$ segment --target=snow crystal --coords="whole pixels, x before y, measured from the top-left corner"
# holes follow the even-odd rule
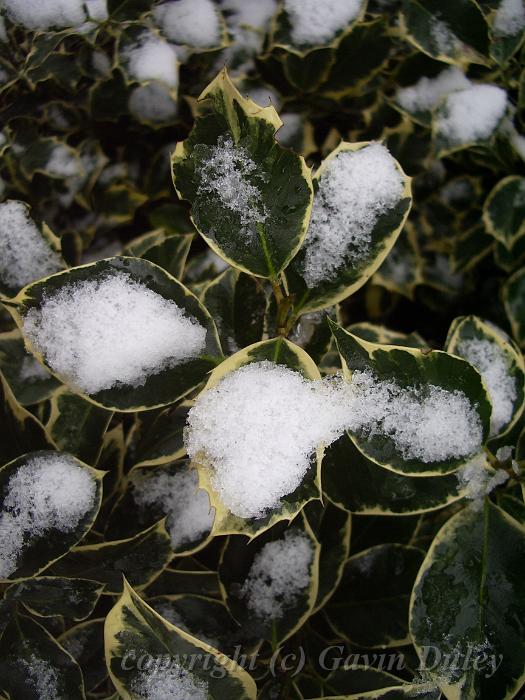
[[[84,0],[2,0],[2,5],[6,10],[9,17],[13,22],[21,24],[30,29],[46,29],[52,27],[69,27],[82,23],[85,19]]]
[[[459,469],[456,474],[460,488],[464,489],[466,498],[473,501],[473,506],[480,509],[484,497],[489,494],[497,487],[508,481],[509,476],[505,471],[501,469],[494,471],[488,469],[486,455],[482,453],[477,455]]]
[[[452,66],[439,73],[435,78],[422,77],[415,84],[408,87],[398,89],[396,98],[401,107],[410,112],[430,111],[436,106],[441,98],[446,94],[470,87],[471,83],[461,70]]]
[[[482,443],[482,429],[479,417],[464,393],[458,390],[450,391],[431,384],[403,388],[392,380],[380,380],[369,371],[353,371],[351,383],[352,391],[348,414],[348,429],[362,437],[388,436],[404,459],[416,459],[426,463],[467,457],[478,451]]]
[[[219,18],[215,4],[210,0],[171,0],[155,8],[154,17],[169,40],[179,44],[184,44],[198,48],[204,48],[216,46],[221,43],[221,30]]]
[[[294,44],[300,45],[305,44],[309,45],[327,43],[333,39],[339,31],[343,30],[350,22],[357,18],[361,9],[362,0],[325,0],[321,3],[316,0],[284,0],[284,6],[291,24],[291,37]]]
[[[33,382],[33,381],[50,379],[51,374],[32,356],[27,354],[23,359],[20,369],[19,378],[22,381]]]
[[[142,85],[134,89],[130,96],[128,105],[131,113],[139,119],[154,122],[161,122],[166,121],[174,117],[177,111],[177,104],[167,90],[162,84],[153,82],[146,85]]]
[[[229,210],[239,215],[242,226],[250,230],[258,223],[265,222],[267,215],[258,182],[262,184],[264,180],[264,176],[257,172],[258,167],[244,147],[234,144],[230,135],[219,137],[217,145],[212,147],[210,156],[206,161],[199,164],[197,170],[198,174],[201,178],[197,194],[202,195],[210,194]]]
[[[148,376],[175,366],[198,355],[205,347],[206,331],[197,321],[189,317],[172,301],[167,300],[141,283],[135,281],[124,272],[107,275],[99,280],[90,280],[70,283],[45,298],[40,308],[32,308],[24,317],[24,331],[37,350],[44,355],[47,363],[53,370],[62,375],[73,385],[90,394],[121,384],[139,386],[144,384]]]
[[[19,663],[28,676],[25,680],[25,684],[30,686],[40,700],[57,700],[62,696],[59,690],[58,675],[56,669],[46,660],[37,656],[33,653],[27,658],[19,657]]]
[[[241,596],[246,599],[247,606],[257,617],[267,620],[281,619],[287,609],[297,604],[299,598],[308,588],[310,580],[310,571],[314,556],[313,544],[306,535],[300,531],[288,530],[283,539],[267,543],[256,556],[241,590]]]
[[[30,458],[11,475],[4,490],[4,497],[0,519],[0,577],[5,578],[11,575],[16,569],[24,548],[37,538],[46,536],[51,530],[58,530],[65,533],[73,531],[84,516],[93,506],[96,493],[96,484],[90,473],[81,467],[70,457],[58,453]]]
[[[61,269],[62,265],[58,254],[53,251],[47,243],[36,225],[29,216],[29,210],[22,202],[10,200],[0,204],[0,279],[10,287],[20,288],[33,281],[49,275]]]
[[[493,28],[495,36],[515,36],[521,32],[525,26],[525,8],[523,0],[502,0],[498,8],[494,18]]]
[[[136,42],[124,48],[122,53],[130,75],[138,81],[157,80],[172,88],[176,88],[178,84],[178,69],[177,54],[175,48],[163,39],[152,32],[145,31],[141,34]]]
[[[472,87],[449,94],[446,98],[443,106],[444,112],[436,119],[436,128],[438,133],[454,144],[466,144],[474,141],[488,139],[496,129],[503,118],[508,105],[507,93],[502,89],[493,85],[474,85]]]
[[[209,696],[207,683],[195,675],[191,675],[183,666],[172,660],[168,668],[155,667],[150,671],[141,671],[131,684],[133,694],[144,700],[163,700],[169,698],[169,700],[208,700]]]
[[[260,517],[267,511],[278,506],[282,497],[293,492],[300,484],[310,465],[310,458],[319,444],[332,442],[343,432],[346,419],[345,386],[307,380],[299,373],[267,361],[246,365],[223,378],[217,386],[201,394],[189,413],[185,439],[188,454],[198,460],[202,456],[212,471],[212,485],[232,513],[245,518]]]
[[[171,474],[163,470],[155,470],[150,473],[144,472],[136,473],[132,480],[134,501],[142,509],[146,510],[154,506],[160,507],[167,518],[166,524],[174,548],[176,549],[187,543],[195,542],[199,537],[209,534],[213,524],[215,511],[210,506],[208,494],[198,487],[198,475],[195,469],[188,469]]]
[[[507,356],[498,344],[488,339],[465,339],[458,344],[457,353],[477,368],[486,383],[492,406],[491,429],[491,436],[498,434],[501,430],[512,418],[517,394],[516,380],[510,373],[511,368]]]
[[[58,144],[52,148],[45,167],[45,171],[49,174],[58,177],[68,177],[78,175],[80,170],[80,164],[73,151],[64,144]]]
[[[395,206],[402,196],[404,184],[402,175],[396,166],[395,160],[383,145],[376,143],[355,151],[341,152],[328,163],[319,180],[319,188],[315,195],[313,210],[306,240],[303,276],[309,287],[314,287],[324,280],[332,279],[343,264],[360,262],[368,255],[372,241],[372,232],[380,216]]]

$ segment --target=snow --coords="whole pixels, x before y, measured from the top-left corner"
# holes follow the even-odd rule
[[[201,394],[190,411],[185,436],[185,444],[189,455],[197,461],[202,457],[211,469],[212,486],[228,509],[235,515],[246,518],[261,517],[269,510],[278,507],[282,497],[293,492],[300,484],[310,465],[310,458],[319,444],[333,442],[343,431],[347,416],[345,386],[322,382],[309,381],[297,372],[271,362],[265,361],[249,364],[225,376],[217,386]]]
[[[450,55],[460,50],[462,46],[461,42],[446,22],[433,18],[431,24],[431,36],[437,47],[439,54],[444,55]]]
[[[305,253],[303,275],[308,287],[314,287],[323,281],[333,279],[342,265],[359,263],[369,254],[372,241],[372,232],[380,216],[394,207],[403,195],[404,181],[394,159],[383,145],[375,143],[355,151],[344,151],[328,162],[319,180],[319,188],[315,195],[313,210],[305,244]]]
[[[503,118],[508,106],[507,93],[503,89],[493,85],[477,85],[449,94],[446,98],[443,105],[443,113],[436,118],[436,131],[453,144],[459,145],[481,140],[489,139]]]
[[[152,670],[140,671],[131,684],[132,693],[143,700],[162,700],[166,699],[173,700],[209,700],[208,684],[197,676],[191,674],[181,665],[172,659],[168,668],[159,667]]]
[[[191,468],[171,474],[164,470],[154,470],[149,474],[143,471],[136,473],[132,481],[133,490],[132,494],[135,502],[143,511],[155,506],[160,507],[167,518],[166,524],[174,548],[178,549],[183,545],[197,541],[201,537],[210,533],[213,524],[215,511],[210,506],[208,494],[203,490],[198,488],[198,473]]]
[[[499,37],[516,36],[525,28],[525,8],[523,0],[502,0],[495,15],[493,25],[493,29],[495,36]]]
[[[456,67],[451,66],[445,69],[434,78],[422,77],[415,84],[408,87],[398,89],[396,98],[401,107],[409,112],[414,113],[432,110],[438,103],[443,96],[455,91],[468,88],[472,85],[463,72]]]
[[[27,675],[25,681],[25,685],[30,686],[35,693],[39,700],[59,700],[61,696],[59,686],[57,670],[45,659],[41,658],[32,652],[27,659],[23,657],[18,657],[18,662]]]
[[[46,537],[54,530],[66,533],[73,531],[93,506],[96,494],[96,484],[91,474],[80,466],[69,456],[57,453],[30,458],[11,475],[4,490],[4,497],[0,519],[0,577],[5,578],[11,575],[16,569],[25,548],[38,538]]]
[[[228,24],[235,25],[242,25],[265,31],[268,27],[272,16],[276,13],[277,7],[277,0],[223,0],[220,7],[227,13],[226,17]]]
[[[177,609],[177,602],[167,599],[151,601],[152,607],[166,620],[175,626],[209,645],[216,649],[220,647],[220,642],[217,638],[213,637],[199,629],[195,629],[195,627],[189,628],[182,616]]]
[[[258,167],[244,147],[234,144],[231,135],[219,137],[217,144],[211,148],[211,156],[205,161],[198,164],[197,171],[200,181],[197,194],[203,197],[210,195],[210,204],[219,201],[220,205],[239,216],[244,232],[253,231],[255,224],[265,222],[267,215],[259,186],[264,183],[264,176],[257,172]]]
[[[102,22],[108,19],[108,15],[107,0],[84,0],[88,14],[89,18],[97,22]]]
[[[153,82],[135,88],[130,95],[128,106],[132,114],[140,120],[155,122],[161,122],[166,121],[174,117],[177,111],[177,104],[163,84]]]
[[[9,200],[0,204],[0,279],[10,287],[20,288],[31,282],[56,272],[62,268],[60,257],[49,246],[36,225],[30,217],[28,208],[24,203],[13,200]]]
[[[31,354],[24,357],[20,368],[19,379],[30,383],[39,380],[46,380],[50,378],[50,374]]]
[[[32,308],[24,317],[24,332],[37,350],[45,356],[46,363],[72,385],[89,394],[120,385],[142,386],[148,376],[178,365],[200,354],[205,346],[206,330],[175,304],[148,288],[145,284],[135,281],[127,273],[119,272],[98,279],[68,283],[56,292],[47,296],[39,308]]]
[[[61,28],[74,26],[82,23],[86,18],[84,6],[84,0],[2,0],[1,5],[6,9],[8,17],[14,22],[23,25],[29,29],[45,29],[53,27]]]
[[[284,0],[284,6],[291,24],[291,37],[294,44],[299,45],[310,45],[328,43],[352,21],[356,19],[361,9],[361,0],[325,0],[321,3],[317,0]]]
[[[457,353],[477,368],[486,383],[492,406],[491,429],[491,436],[498,434],[512,418],[517,395],[516,379],[512,376],[509,358],[499,345],[489,339],[465,339],[458,344]]]
[[[146,31],[139,36],[137,41],[124,48],[122,52],[123,59],[126,63],[129,75],[139,81],[157,80],[169,87],[176,88],[178,84],[178,69],[177,54],[174,46],[152,32]]]
[[[480,453],[470,460],[458,470],[456,474],[460,488],[465,489],[465,497],[473,502],[473,507],[477,509],[481,508],[484,497],[488,495],[497,487],[503,484],[508,480],[509,476],[504,470],[500,469],[496,470],[488,469],[487,459],[484,453]]]
[[[310,572],[314,556],[313,544],[304,533],[296,530],[288,530],[283,539],[267,543],[255,557],[247,578],[241,588],[241,596],[246,599],[247,607],[259,618],[266,620],[276,620],[282,618],[286,611],[295,605],[308,588],[310,581]]]
[[[172,0],[158,6],[154,11],[154,17],[168,39],[178,44],[188,45],[197,48],[207,48],[217,46],[221,44],[221,26],[215,4],[210,0]]]
[[[446,390],[432,384],[418,386],[402,387],[394,381],[379,379],[368,370],[352,372],[352,390],[348,413],[348,429],[362,437],[369,439],[379,435],[389,437],[404,459],[421,461],[427,463],[467,457],[479,451],[482,441],[482,427],[477,413],[463,392]]]
[[[50,175],[58,177],[68,177],[80,174],[80,163],[73,150],[63,144],[58,144],[53,147],[51,151],[44,169]]]
[[[106,54],[101,51],[93,51],[91,59],[92,65],[95,70],[99,73],[104,76],[109,76],[111,69],[111,64],[110,60]]]

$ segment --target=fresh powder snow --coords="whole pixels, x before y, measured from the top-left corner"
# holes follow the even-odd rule
[[[460,145],[481,140],[489,139],[497,128],[505,115],[508,105],[507,93],[502,88],[492,85],[480,85],[451,93],[447,96],[442,107],[443,111],[436,119],[436,129],[438,134],[454,145]]]
[[[129,111],[138,119],[153,122],[163,122],[171,119],[177,114],[177,104],[167,89],[162,83],[152,82],[145,85],[138,86],[132,90],[128,103]]]
[[[283,539],[267,543],[255,557],[247,578],[240,589],[241,597],[245,599],[247,607],[259,618],[265,620],[279,620],[287,611],[295,605],[309,588],[311,567],[314,557],[314,550],[311,540],[301,531],[291,529],[286,532]]]
[[[488,495],[497,487],[503,484],[508,480],[509,476],[505,470],[499,469],[495,471],[487,468],[489,467],[485,453],[480,453],[471,459],[456,472],[456,475],[460,488],[464,490],[464,496],[472,502],[472,506],[477,510],[481,509],[484,497]]]
[[[462,43],[447,23],[441,20],[433,18],[431,22],[430,35],[436,46],[439,54],[445,55],[449,55],[454,53],[460,51],[462,47]]]
[[[29,283],[59,271],[63,266],[59,256],[49,245],[30,216],[28,207],[20,201],[9,200],[0,204],[0,279],[8,286],[12,288],[21,288]]]
[[[123,49],[122,53],[130,76],[139,81],[157,80],[172,88],[176,88],[178,84],[178,66],[176,48],[153,32],[146,31],[141,34],[136,41]]]
[[[82,23],[86,18],[84,0],[3,0],[0,4],[6,9],[8,17],[14,22],[24,25],[27,29],[47,29],[53,27],[60,28],[74,26]]]
[[[482,443],[482,429],[479,416],[464,393],[458,390],[450,391],[431,384],[404,388],[392,380],[381,380],[368,370],[352,372],[350,408],[347,429],[368,439],[377,435],[389,437],[404,459],[421,461],[427,463],[467,457],[479,451]]]
[[[317,0],[284,0],[284,6],[291,25],[291,37],[294,45],[310,45],[328,43],[351,22],[357,18],[361,9],[362,0],[325,0],[321,3]]]
[[[396,96],[397,101],[401,107],[411,113],[415,113],[419,112],[432,110],[438,103],[443,96],[455,91],[468,88],[472,85],[463,72],[456,67],[452,66],[442,71],[434,78],[422,77],[413,85],[398,89]]]
[[[208,494],[198,487],[198,475],[195,469],[185,469],[172,474],[162,470],[153,470],[149,473],[142,471],[135,474],[131,482],[133,487],[132,495],[135,502],[144,511],[149,509],[153,506],[160,507],[167,518],[166,524],[174,548],[177,549],[188,543],[194,542],[199,538],[210,533],[213,524],[215,512],[210,506]]]
[[[19,380],[31,383],[32,382],[50,379],[51,375],[45,367],[32,356],[28,354],[23,359],[20,367]]]
[[[225,12],[228,24],[239,26],[242,25],[263,31],[268,29],[271,18],[277,11],[277,0],[222,0],[221,7]]]
[[[403,177],[390,153],[383,144],[375,143],[355,151],[344,151],[328,162],[319,180],[319,188],[315,195],[311,219],[305,243],[305,257],[303,263],[303,276],[308,287],[312,288],[322,282],[332,280],[343,265],[358,264],[366,258],[370,251],[373,230],[380,216],[392,209],[402,198],[404,187]]]
[[[167,38],[177,44],[187,45],[197,48],[206,48],[221,45],[221,27],[216,6],[212,0],[171,0],[160,5],[154,9],[154,18]]]
[[[199,355],[205,346],[206,329],[171,301],[166,299],[122,271],[98,279],[72,282],[45,297],[40,307],[31,309],[24,317],[24,332],[38,352],[43,354],[49,367],[62,376],[72,385],[89,394],[118,385],[143,386],[148,376],[180,364]]]
[[[390,380],[380,380],[369,371],[354,371],[351,382],[344,382],[340,378],[311,381],[294,371],[267,361],[250,363],[227,375],[214,387],[200,395],[189,413],[185,436],[186,449],[191,458],[209,468],[212,486],[228,509],[235,515],[246,518],[260,517],[279,506],[281,498],[295,491],[307,473],[315,448],[321,444],[329,445],[347,429],[366,439],[379,435],[389,438],[403,458],[431,462],[467,457],[478,452],[482,442],[482,430],[479,417],[463,392],[445,390],[432,384],[405,388]]]
[[[496,12],[493,23],[493,30],[496,37],[512,37],[518,35],[525,27],[525,6],[523,0],[502,0]]]
[[[28,658],[20,657],[17,661],[26,673],[25,685],[32,688],[39,700],[58,700],[62,696],[59,686],[59,680],[57,671],[48,661],[33,653],[31,653]]]
[[[80,162],[73,151],[64,144],[57,144],[52,149],[45,166],[45,171],[52,176],[66,178],[81,174],[82,169]]]
[[[143,700],[161,700],[165,698],[171,700],[209,700],[208,685],[205,681],[190,673],[181,665],[172,660],[169,667],[152,670],[140,671],[131,684],[132,693]]]
[[[244,518],[261,517],[267,511],[278,506],[282,497],[292,492],[298,487],[309,468],[311,455],[321,443],[330,443],[342,433],[347,419],[347,411],[344,396],[345,387],[332,388],[329,382],[313,382],[306,379],[299,373],[267,361],[249,364],[225,376],[217,386],[201,394],[189,413],[185,439],[188,455],[198,460],[202,457],[211,468],[212,486],[233,514]]]
[[[239,216],[241,224],[247,231],[253,231],[255,224],[264,222],[267,216],[259,185],[264,183],[264,176],[258,172],[258,166],[251,158],[247,150],[242,146],[234,144],[232,137],[228,135],[219,137],[217,145],[212,147],[210,157],[199,164],[197,170],[200,180],[198,195],[203,198],[210,196],[210,204],[217,201],[224,207]]]
[[[485,381],[487,386],[492,405],[491,430],[491,436],[497,435],[512,418],[517,395],[517,383],[511,372],[511,367],[508,356],[497,343],[487,339],[463,339],[457,347],[457,353],[477,368]]]
[[[15,571],[26,547],[31,544],[38,538],[46,537],[54,530],[65,533],[72,532],[93,506],[96,494],[96,483],[91,474],[76,463],[71,457],[57,453],[49,455],[35,456],[19,467],[10,477],[5,488],[0,521],[0,578],[6,578]]]

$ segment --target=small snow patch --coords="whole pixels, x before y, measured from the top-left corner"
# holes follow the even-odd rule
[[[291,35],[293,43],[297,45],[307,45],[328,43],[351,22],[357,18],[361,9],[362,0],[325,0],[321,3],[316,0],[284,0],[284,7],[292,26]]]
[[[500,37],[512,37],[518,35],[525,27],[525,8],[523,0],[502,0],[494,17],[493,28],[495,36]]]
[[[517,383],[511,372],[511,368],[508,357],[498,344],[488,339],[465,339],[460,342],[457,349],[458,354],[477,368],[486,383],[492,405],[491,430],[491,436],[498,434],[501,430],[512,418],[517,395]]]
[[[35,280],[45,277],[58,271],[62,268],[62,264],[57,253],[52,250],[31,218],[27,208],[23,203],[18,201],[9,200],[0,204],[0,279],[10,287],[20,288]]]
[[[508,106],[507,93],[503,89],[493,85],[475,85],[469,88],[452,93],[446,97],[443,107],[443,113],[436,119],[436,128],[438,133],[455,145],[466,144],[480,140],[489,139],[497,128],[504,116]]]
[[[488,495],[497,487],[503,484],[508,480],[509,476],[504,470],[500,469],[493,471],[487,469],[487,462],[485,454],[481,453],[469,461],[458,470],[456,474],[460,487],[465,490],[465,497],[473,502],[472,506],[477,509],[481,508],[484,497]]]
[[[150,670],[141,671],[131,684],[133,694],[144,700],[160,700],[164,698],[171,700],[209,700],[208,683],[191,674],[181,665],[172,660],[168,668],[154,668]]]
[[[178,84],[178,71],[177,54],[175,48],[155,33],[146,31],[141,34],[136,42],[124,48],[122,53],[130,75],[138,81],[157,80],[172,88],[176,88]]]
[[[306,535],[299,531],[288,530],[283,539],[267,543],[256,556],[241,590],[241,595],[246,601],[247,607],[259,618],[266,620],[276,620],[282,618],[287,609],[295,605],[308,588],[310,581],[310,572],[314,556],[313,544]]]
[[[305,245],[306,252],[303,264],[303,275],[308,287],[314,287],[323,281],[333,279],[342,265],[359,263],[369,254],[372,241],[372,232],[380,216],[393,208],[403,196],[404,181],[394,159],[383,145],[376,143],[358,150],[341,152],[328,163],[319,180],[319,188],[315,195],[312,214]]]
[[[96,493],[96,484],[90,473],[78,465],[71,457],[58,454],[34,457],[18,468],[9,479],[4,491],[4,498],[0,520],[0,577],[5,578],[11,575],[16,569],[25,548],[37,538],[43,537],[55,530],[66,533],[73,531],[84,516],[93,506]]]
[[[256,223],[265,222],[267,215],[259,186],[264,183],[264,176],[258,172],[258,167],[244,147],[234,144],[230,135],[219,137],[217,145],[211,148],[211,157],[198,165],[198,174],[200,178],[200,183],[197,194],[201,196],[212,195],[213,199],[219,201],[221,205],[239,216],[241,224],[246,232],[252,231]]]
[[[135,502],[141,509],[146,510],[153,506],[160,507],[167,518],[166,524],[174,549],[180,548],[184,544],[193,542],[210,532],[213,524],[215,511],[210,506],[208,494],[198,487],[198,473],[193,468],[171,474],[165,471],[154,471],[150,474],[142,472],[136,474],[132,480],[133,490],[132,494]]]
[[[415,84],[408,87],[398,89],[396,97],[399,104],[407,111],[413,113],[432,110],[443,96],[455,91],[468,88],[471,84],[467,77],[456,67],[451,66],[440,73],[434,78],[422,77]]]
[[[82,23],[86,18],[84,6],[84,0],[2,0],[2,6],[6,9],[8,17],[15,23],[21,24],[30,29],[47,29],[53,27],[60,28],[74,26]]]
[[[99,279],[69,283],[56,292],[45,297],[40,307],[31,309],[24,318],[24,331],[37,350],[44,355],[48,365],[73,385],[90,394],[118,385],[143,386],[148,376],[180,364],[198,355],[205,348],[206,330],[195,320],[188,317],[173,301],[169,301],[125,273],[118,272]]]
[[[177,104],[167,89],[162,83],[152,82],[147,84],[136,87],[131,93],[128,103],[129,110],[138,120],[142,120],[150,122],[164,122],[173,118],[177,112]]]
[[[45,166],[45,172],[53,176],[65,178],[81,174],[81,167],[78,159],[70,148],[63,144],[58,144],[52,148]]]
[[[61,696],[59,688],[58,674],[56,669],[46,660],[32,653],[28,658],[19,658],[20,665],[27,674],[25,685],[30,686],[40,700],[58,700]]]
[[[154,9],[154,18],[167,38],[175,43],[200,48],[214,47],[221,43],[221,30],[219,18],[215,4],[210,0],[171,0],[160,5]]]

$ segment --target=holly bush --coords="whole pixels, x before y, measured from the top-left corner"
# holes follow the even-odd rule
[[[525,696],[525,476],[525,363],[525,135],[525,7],[518,0],[127,0],[3,0],[0,27],[0,525],[0,698],[7,700],[217,698],[397,698],[494,700]]]

